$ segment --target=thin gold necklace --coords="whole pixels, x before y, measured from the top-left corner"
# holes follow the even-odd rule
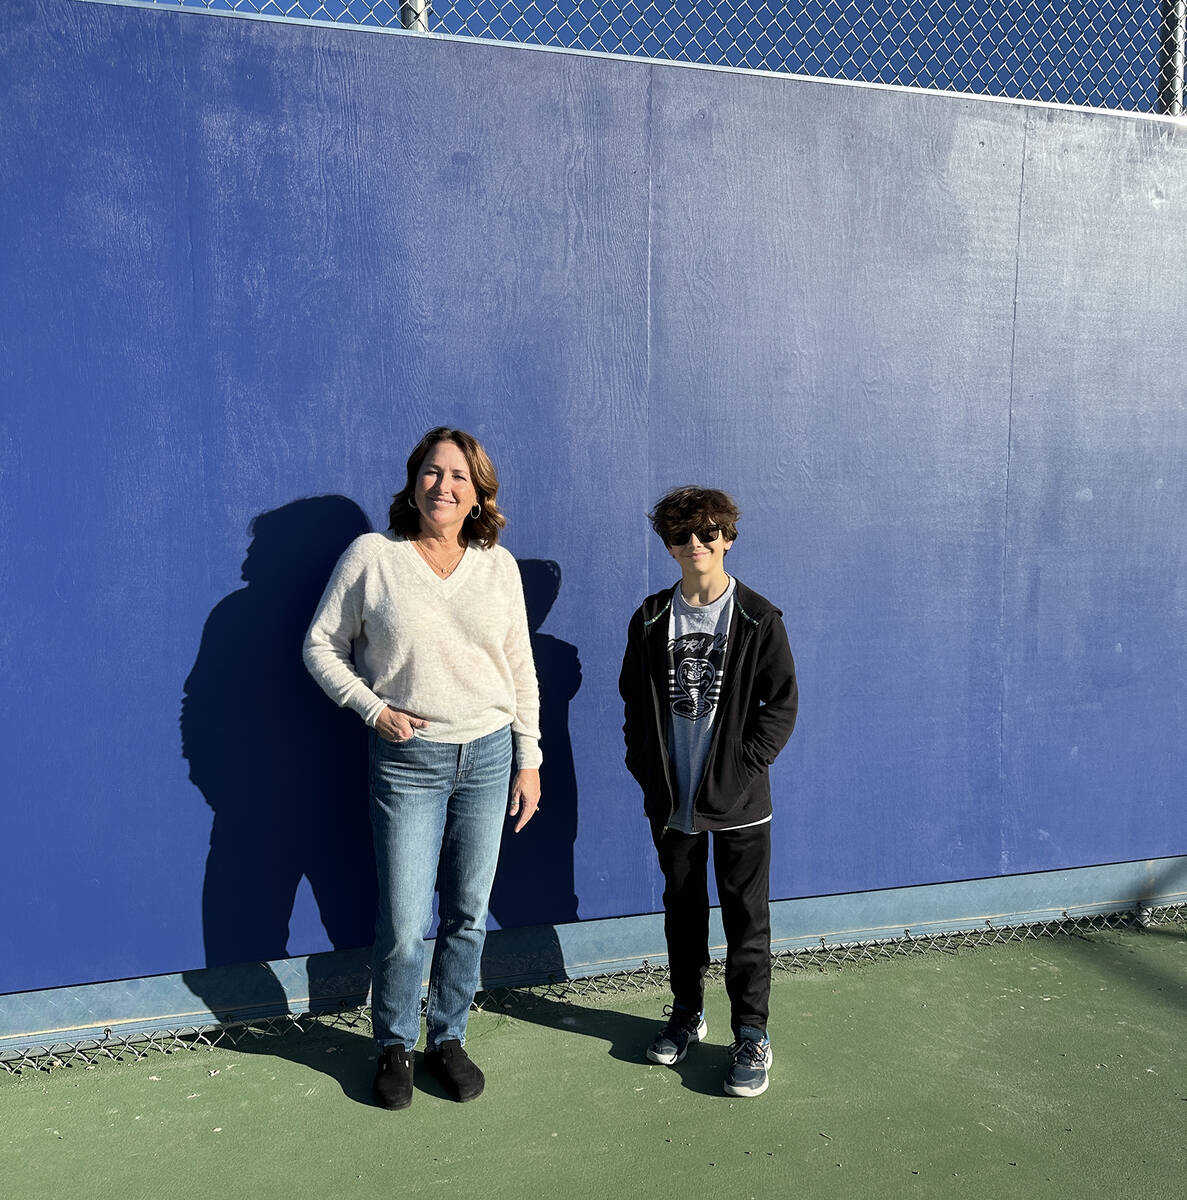
[[[439,575],[443,578],[448,577],[457,567],[465,553],[465,545],[461,548],[455,557],[445,565],[441,565],[432,558],[427,550],[417,537],[413,543],[418,552],[427,564]]]

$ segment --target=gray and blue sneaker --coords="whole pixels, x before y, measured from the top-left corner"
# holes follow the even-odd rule
[[[670,1020],[657,1034],[645,1053],[650,1061],[664,1065],[674,1065],[683,1060],[690,1044],[703,1040],[708,1031],[703,1011],[694,1012],[674,1005],[663,1010]]]
[[[769,1082],[768,1073],[773,1061],[773,1057],[769,1037],[762,1031],[743,1025],[737,1039],[729,1048],[731,1063],[724,1082],[724,1090],[727,1095],[739,1097],[753,1097],[761,1094],[767,1089]]]

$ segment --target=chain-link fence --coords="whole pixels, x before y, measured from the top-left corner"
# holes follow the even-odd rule
[[[140,0],[167,7],[371,27],[402,27],[442,34],[811,76],[1149,113],[1182,114],[1187,0],[734,0],[452,0]]]
[[[51,1071],[63,1067],[92,1067],[104,1061],[133,1062],[157,1053],[207,1049],[264,1050],[277,1038],[334,1030],[370,1037],[370,1013],[367,1007],[353,1007],[345,1011],[289,1013],[263,1020],[239,1021],[209,1026],[188,1026],[120,1037],[110,1031],[100,1040],[64,1041],[29,1047],[0,1059],[0,1070],[14,1075],[31,1070]],[[1075,917],[1065,913],[1058,919],[1022,925],[996,926],[987,918],[983,928],[950,933],[913,933],[908,927],[897,937],[860,941],[820,941],[820,945],[772,956],[774,974],[854,968],[898,956],[939,953],[954,954],[986,947],[1043,938],[1167,926],[1187,927],[1187,904]],[[530,986],[484,991],[475,1000],[475,1010],[526,1016],[536,1006],[668,988],[668,969],[645,961],[633,970],[575,979],[562,979]],[[709,968],[709,979],[720,981],[725,966],[718,961]]]

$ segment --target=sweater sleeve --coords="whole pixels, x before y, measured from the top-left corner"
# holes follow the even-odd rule
[[[330,698],[341,707],[351,707],[370,727],[387,706],[357,670],[352,655],[353,642],[363,632],[365,569],[370,556],[359,538],[348,548],[339,561],[326,588],[305,639],[303,650],[303,660],[309,672]]]
[[[517,563],[512,556],[508,555],[511,567],[509,585],[511,592],[510,604],[511,620],[505,643],[505,651],[512,675],[516,700],[516,711],[512,726],[517,767],[521,769],[535,769],[541,766],[543,758],[540,747],[539,702],[538,682],[532,652],[522,582]]]

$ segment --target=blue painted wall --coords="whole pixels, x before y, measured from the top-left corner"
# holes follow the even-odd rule
[[[673,577],[643,515],[663,488],[696,478],[729,487],[745,511],[732,568],[783,606],[802,678],[802,723],[776,769],[776,897],[815,896],[1168,856],[1184,851],[1187,415],[1178,346],[1187,219],[1187,144],[1181,131],[1156,122],[402,37],[41,0],[10,0],[0,17],[0,268],[0,674],[9,950],[0,962],[0,991],[27,990],[316,952],[366,942],[371,898],[357,728],[321,699],[296,666],[301,632],[334,556],[356,530],[382,524],[408,448],[430,424],[455,422],[482,437],[503,472],[510,548],[523,562],[550,722],[543,816],[507,848],[494,913],[504,926],[655,912],[660,892],[638,798],[621,762],[616,676],[625,622],[640,597]]]

